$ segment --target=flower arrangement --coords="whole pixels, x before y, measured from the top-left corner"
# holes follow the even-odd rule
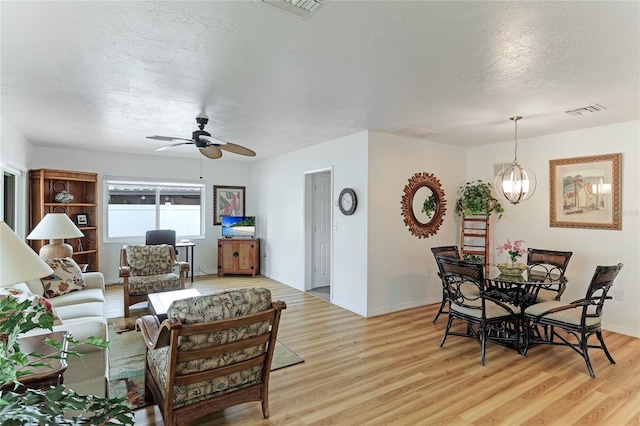
[[[506,243],[497,247],[497,251],[500,256],[503,252],[507,252],[510,258],[510,261],[512,266],[515,264],[519,257],[523,256],[527,252],[522,246],[523,240],[516,240],[512,243],[508,238]]]

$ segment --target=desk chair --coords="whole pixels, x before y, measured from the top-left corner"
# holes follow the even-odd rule
[[[178,255],[178,252],[176,246],[176,231],[169,229],[161,229],[157,230],[150,230],[146,232],[145,239],[146,237],[145,244],[148,245],[155,245],[166,244],[172,246]]]

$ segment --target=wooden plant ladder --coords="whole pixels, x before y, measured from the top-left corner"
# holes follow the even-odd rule
[[[466,216],[462,214],[462,223],[460,249],[463,260],[465,255],[472,255],[484,257],[485,270],[485,274],[489,275],[490,261],[489,263],[490,243],[490,237],[489,216],[485,215],[476,215]]]

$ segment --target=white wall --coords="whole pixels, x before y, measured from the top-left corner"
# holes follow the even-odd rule
[[[371,132],[369,144],[369,192],[368,297],[368,316],[377,315],[442,301],[442,289],[431,247],[446,245],[458,245],[460,221],[454,210],[458,186],[465,182],[465,148]],[[446,208],[444,220],[437,233],[427,238],[419,238],[410,233],[401,213],[401,202],[405,186],[414,175],[426,171],[439,179],[445,194]]]
[[[24,168],[27,163],[30,151],[32,147],[30,143],[7,121],[0,115],[0,160],[4,163],[19,168]]]
[[[75,170],[98,173],[99,182],[99,198],[103,200],[103,179],[108,176],[200,182],[200,159],[191,159],[151,156],[129,155],[112,153],[45,148],[38,148],[28,163],[29,169],[46,168]],[[251,167],[248,163],[203,159],[202,180],[205,184],[205,240],[192,240],[197,245],[194,249],[194,267],[197,272],[200,268],[206,274],[217,274],[217,240],[220,236],[220,226],[213,226],[213,185],[246,186],[246,210],[249,215],[257,213],[255,193],[251,185]],[[119,250],[123,244],[105,244],[100,233],[100,271],[104,273],[106,282],[111,283],[120,282],[118,276]],[[99,222],[102,229],[104,216],[102,206],[99,212]]]
[[[257,225],[263,241],[263,271],[265,275],[298,289],[304,290],[305,276],[305,172],[333,168],[333,198],[335,202],[341,189],[348,187],[353,188],[358,198],[358,206],[353,216],[343,216],[335,204],[333,209],[332,274],[332,303],[366,316],[367,290],[367,132],[363,132],[256,163],[253,169],[253,183],[258,194],[258,207],[260,212]]]
[[[492,226],[492,248],[508,239],[525,239],[525,247],[545,248],[572,251],[573,255],[567,270],[569,281],[563,300],[570,301],[582,297],[597,265],[611,265],[620,262],[624,264],[612,290],[625,292],[623,301],[611,300],[606,302],[602,328],[634,336],[640,337],[640,288],[638,284],[640,257],[639,197],[640,179],[638,168],[640,161],[640,121],[633,121],[624,123],[527,139],[519,139],[518,158],[521,164],[534,170],[538,180],[538,187],[532,198],[515,206],[506,203],[504,216]],[[549,224],[549,160],[604,154],[622,153],[622,206],[623,210],[622,230],[551,228]],[[512,161],[513,141],[469,149],[467,153],[467,171],[469,179],[492,179],[492,163]]]
[[[369,316],[440,301],[441,291],[430,246],[458,244],[460,221],[454,212],[458,186],[468,180],[481,179],[492,181],[493,163],[512,161],[513,143],[507,142],[468,149],[374,133],[363,132],[250,165],[226,161],[205,161],[203,175],[206,185],[207,240],[196,242],[196,268],[216,273],[216,242],[221,229],[212,225],[212,185],[242,185],[247,187],[247,214],[257,215],[258,236],[263,238],[262,274],[304,291],[305,244],[304,229],[305,172],[329,168],[333,170],[334,202],[341,188],[353,187],[358,197],[358,208],[353,216],[343,216],[335,206],[332,219],[337,228],[333,234],[333,303],[362,315]],[[639,196],[640,122],[633,122],[520,140],[518,154],[520,163],[537,171],[538,189],[531,199],[518,206],[507,205],[503,218],[492,224],[492,248],[507,239],[525,239],[527,246],[574,251],[567,273],[570,281],[564,300],[571,300],[582,296],[597,264],[625,263],[613,289],[624,292],[623,301],[611,300],[606,303],[603,328],[640,338],[640,293],[637,281],[640,258]],[[557,228],[549,228],[548,173],[549,159],[623,152],[623,231]],[[97,172],[101,178],[108,175],[188,180],[199,180],[199,160],[194,160],[47,149],[33,149],[24,138],[3,120],[0,155],[13,164],[27,168],[56,168]],[[432,173],[441,180],[447,202],[447,211],[439,233],[427,239],[419,239],[409,233],[402,219],[400,205],[403,188],[414,173],[424,171]],[[109,282],[117,281],[117,245],[102,245],[100,267]]]

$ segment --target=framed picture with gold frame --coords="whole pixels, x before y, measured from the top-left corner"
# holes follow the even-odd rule
[[[621,206],[621,153],[549,160],[550,186],[550,226],[555,227],[621,230]]]

